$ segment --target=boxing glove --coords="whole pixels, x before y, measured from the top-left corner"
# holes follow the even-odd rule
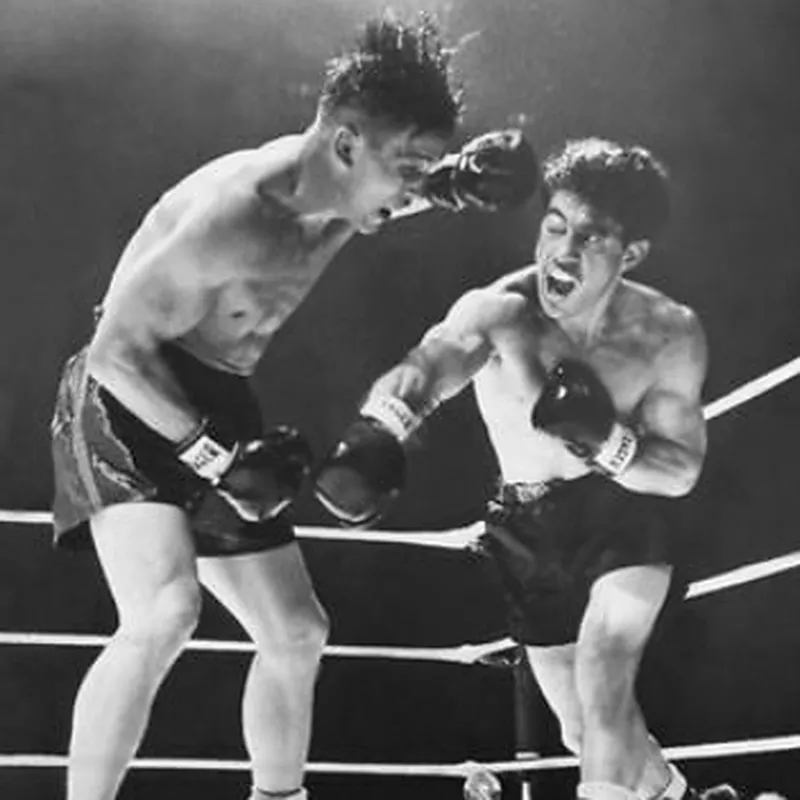
[[[636,453],[638,441],[635,432],[627,426],[617,421],[615,407],[608,391],[591,367],[575,359],[565,359],[558,364],[548,376],[540,396],[534,407],[531,419],[533,426],[561,439],[570,451],[599,471],[613,477],[621,474],[631,463]]]
[[[406,457],[403,442],[420,421],[402,400],[388,396],[371,399],[361,410],[360,416],[349,426],[341,440],[319,469],[315,483],[315,494],[320,503],[343,524],[351,527],[371,525],[382,516],[404,487],[406,478]]]
[[[458,211],[469,208],[485,211],[509,210],[521,205],[533,195],[539,183],[539,169],[536,155],[520,130],[513,129],[487,133],[468,142],[459,153],[447,155],[426,174],[422,184],[421,195],[435,205]]]
[[[310,472],[312,453],[307,441],[295,428],[280,426],[266,433],[262,438],[226,446],[215,433],[209,420],[204,420],[195,433],[176,447],[176,457],[196,474],[210,483],[214,488],[234,509],[244,521],[254,522],[275,517],[294,500],[305,478]]]

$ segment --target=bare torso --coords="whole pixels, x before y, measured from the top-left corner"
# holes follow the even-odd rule
[[[531,412],[541,392],[547,373],[564,357],[578,358],[593,367],[611,394],[620,418],[636,422],[638,406],[657,378],[658,356],[672,337],[685,327],[684,320],[688,310],[648,287],[626,281],[621,284],[606,325],[589,347],[573,342],[555,322],[544,315],[538,306],[533,269],[528,268],[500,281],[495,290],[518,293],[526,298],[511,321],[493,334],[493,355],[473,380],[479,407],[498,459],[503,480],[507,482],[536,482],[560,478],[569,480],[588,473],[589,467],[568,451],[561,441],[533,428],[530,422]]]
[[[273,336],[308,293],[327,264],[352,233],[341,221],[326,222],[299,216],[281,200],[291,192],[292,168],[297,147],[296,137],[285,137],[257,150],[234,153],[207,164],[168,191],[149,212],[123,254],[103,303],[105,308],[115,307],[115,295],[125,296],[141,270],[153,269],[153,255],[166,248],[166,257],[159,257],[158,270],[173,270],[180,289],[196,296],[192,302],[203,310],[174,341],[212,367],[244,375],[251,374]],[[170,258],[169,248],[180,254]]]

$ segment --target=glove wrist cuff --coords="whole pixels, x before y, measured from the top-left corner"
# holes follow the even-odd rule
[[[362,416],[369,417],[376,420],[401,442],[408,438],[411,434],[422,422],[421,417],[412,411],[410,407],[400,398],[390,395],[378,395],[369,398],[360,410]]]
[[[236,455],[236,447],[228,448],[217,440],[213,433],[209,419],[203,418],[193,432],[176,445],[175,451],[178,459],[196,474],[214,485],[218,484],[231,465]]]
[[[638,447],[638,439],[635,432],[629,427],[618,422],[614,422],[610,433],[601,448],[592,460],[599,469],[612,477],[616,477],[623,473],[631,464],[636,454]]]

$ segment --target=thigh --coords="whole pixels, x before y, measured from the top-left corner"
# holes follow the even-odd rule
[[[167,587],[181,587],[188,594],[197,592],[196,558],[187,516],[177,507],[157,503],[137,502],[109,506],[96,513],[91,519],[90,524],[98,557],[121,618],[147,612],[156,596]]]
[[[325,613],[315,594],[299,545],[294,542],[281,547],[244,555],[198,559],[198,570],[201,583],[232,613],[256,642],[280,643],[295,638],[298,630],[308,625],[319,625],[326,620]]]
[[[591,644],[598,636],[601,641],[610,638],[619,646],[627,646],[633,650],[641,650],[647,642],[668,594],[673,570],[668,564],[624,567],[605,574],[595,581],[590,591],[589,601],[582,620],[578,644]]]
[[[643,652],[669,591],[672,568],[666,565],[642,565],[622,568],[608,573],[597,580],[592,587],[589,601],[580,628],[576,651],[576,674],[579,694],[594,687],[632,687]]]

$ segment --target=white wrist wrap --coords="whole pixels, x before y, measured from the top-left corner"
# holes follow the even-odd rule
[[[215,485],[227,470],[234,458],[235,452],[227,449],[206,433],[207,421],[204,420],[194,435],[187,441],[178,446],[177,455],[180,461],[186,465],[202,478]]]
[[[638,440],[634,431],[621,423],[615,422],[609,436],[599,452],[592,458],[595,464],[612,477],[616,477],[626,470],[631,463],[637,451]]]
[[[377,395],[369,398],[360,410],[361,415],[373,418],[385,426],[398,440],[403,441],[421,424],[422,419],[411,410],[405,402],[398,398],[390,395]]]

